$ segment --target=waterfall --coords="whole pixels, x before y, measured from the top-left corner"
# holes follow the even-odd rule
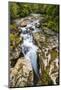
[[[37,62],[37,53],[32,47],[29,52],[24,56],[29,59],[30,59],[32,66],[32,67],[34,70],[37,76],[39,77],[38,73]]]
[[[22,53],[23,53],[25,58],[29,60],[30,60],[32,67],[34,71],[37,76],[38,77],[39,77],[37,65],[37,50],[38,48],[35,44],[34,46],[33,39],[32,34],[31,34],[29,30],[30,30],[31,27],[32,31],[32,32],[36,32],[37,30],[35,27],[35,23],[37,21],[35,21],[31,23],[29,23],[26,27],[22,28],[24,27],[21,28],[22,30],[21,36],[23,37],[23,42],[21,48],[22,46]]]

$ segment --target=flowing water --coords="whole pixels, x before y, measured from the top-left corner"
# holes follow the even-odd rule
[[[40,76],[42,72],[41,71],[41,67],[39,71],[38,68],[37,65],[38,67],[37,60],[37,51],[40,50],[42,54],[43,59],[42,57],[44,67],[48,66],[49,64],[50,59],[51,61],[51,55],[53,58],[52,53],[53,52],[49,52],[53,50],[54,52],[54,50],[58,52],[58,34],[54,32],[51,30],[43,30],[40,28],[38,28],[40,23],[39,24],[40,20],[39,22],[40,18],[34,18],[34,16],[32,20],[30,15],[29,17],[26,17],[29,22],[28,23],[25,27],[23,26],[21,27],[20,25],[19,27],[20,30],[19,31],[21,32],[20,37],[20,39],[22,35],[23,39],[23,42],[21,46],[23,55],[24,55],[26,61],[27,59],[31,61],[30,62],[34,71],[38,78],[39,78],[39,74]],[[39,46],[40,45],[36,46],[34,43],[34,39],[33,41],[34,36],[32,35],[36,35],[32,33],[36,33],[34,32],[40,32],[40,35],[38,34],[40,37],[40,42],[42,39],[43,43],[40,44],[41,48],[42,49],[38,48]],[[55,76],[53,77],[52,78],[52,79],[55,83],[55,78],[57,76]],[[17,21],[19,20],[15,21],[18,23],[16,24],[21,23],[19,21],[21,20]],[[54,62],[52,61],[53,64],[51,66],[53,67],[54,66]],[[56,58],[56,63],[59,63],[57,61],[59,60],[57,59]],[[52,72],[52,69],[49,71]],[[25,18],[22,19],[25,20]],[[45,37],[45,39],[42,38]],[[55,51],[54,54],[55,56]],[[44,40],[46,41],[43,41]]]
[[[39,24],[39,20],[36,20],[31,23],[27,24],[27,26],[26,27],[22,27],[21,29],[22,31],[21,35],[23,38],[23,42],[21,48],[22,46],[22,53],[23,53],[25,58],[30,60],[32,67],[36,75],[39,77],[37,65],[37,51],[38,47],[33,43],[33,38],[32,33],[37,32],[39,32],[39,29],[35,27],[35,23],[38,24]],[[31,31],[30,29],[31,27]]]

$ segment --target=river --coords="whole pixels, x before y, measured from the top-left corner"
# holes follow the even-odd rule
[[[35,73],[37,76],[38,77],[39,77],[37,65],[37,51],[38,47],[34,44],[33,39],[33,35],[31,35],[35,32],[39,32],[40,31],[37,27],[36,29],[36,25],[39,25],[39,20],[34,20],[33,22],[29,22],[26,27],[21,27],[22,33],[20,34],[23,38],[23,42],[21,46],[22,48],[22,53],[23,53],[25,58],[30,60],[32,67],[35,72]],[[31,30],[30,31],[30,29],[31,29]]]

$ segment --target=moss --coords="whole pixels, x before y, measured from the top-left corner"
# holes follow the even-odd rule
[[[51,59],[48,66],[46,67],[49,71],[50,66],[52,62],[53,61],[57,58],[58,54],[59,53],[55,50],[53,48],[50,52],[51,56]],[[55,72],[54,70],[53,72]]]
[[[19,31],[15,23],[9,25],[10,30],[10,34],[11,33],[19,35]]]
[[[11,32],[10,37],[10,47],[11,49],[15,48],[18,44],[22,42],[22,37],[17,36],[16,34],[12,34]]]
[[[17,28],[16,29],[16,24],[12,23],[14,24],[10,24],[10,29],[13,30],[13,29],[16,30]]]
[[[13,34],[10,34],[10,41],[13,42],[13,41],[17,43],[17,45],[20,41],[20,39],[17,35]]]
[[[13,50],[14,46],[12,45],[10,45],[10,49]]]
[[[9,37],[10,41],[10,48],[11,50],[15,48],[18,44],[22,42],[22,37],[19,36],[19,32],[17,27],[15,23],[11,23],[13,24],[10,24],[10,33]]]
[[[54,59],[58,56],[58,52],[55,50],[51,50],[50,54],[51,52],[51,60],[56,60]]]
[[[42,73],[41,80],[41,84],[44,85],[53,85],[53,81],[51,79],[48,74],[48,71],[46,70],[45,69]]]
[[[10,34],[10,41],[15,41],[16,36],[14,34]]]

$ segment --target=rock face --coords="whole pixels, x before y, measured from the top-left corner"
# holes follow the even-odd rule
[[[41,80],[42,84],[40,85],[50,85],[48,84],[53,85],[54,83],[54,85],[58,84],[56,82],[56,80],[58,77],[58,72],[59,68],[58,64],[59,60],[58,62],[58,57],[57,56],[58,52],[55,51],[55,49],[52,53],[52,49],[50,52],[43,52],[43,55],[42,52],[38,54],[39,60],[41,71]],[[53,54],[52,56],[52,54],[54,51],[55,55]],[[44,73],[46,76],[46,77],[45,76],[43,77]],[[46,78],[47,77],[47,80],[43,80],[45,79],[44,78],[46,79]],[[49,81],[50,79],[50,83]],[[47,56],[47,54],[48,54],[48,55]]]
[[[21,57],[23,58],[19,58],[16,64],[10,71],[10,87],[18,87],[31,86],[33,85],[33,72],[32,67],[30,61],[25,59],[26,58]]]
[[[37,33],[37,32],[33,34],[34,40],[35,40],[35,44],[39,47],[38,52],[38,58],[40,67],[39,70],[40,68],[39,73],[41,74],[41,78],[38,83],[40,85],[51,85],[55,84],[56,86],[57,82],[56,84],[56,80],[58,77],[58,72],[59,68],[58,64],[59,66],[58,62],[59,64],[58,55],[58,47],[57,49],[58,45],[58,41],[56,37],[57,36],[49,36],[48,39],[44,33],[40,34],[42,33]]]
[[[55,32],[52,31],[48,29],[47,31],[47,29],[43,30],[40,29],[40,25],[39,24],[41,23],[37,23],[40,21],[38,21],[40,17],[36,17],[38,16],[34,17],[30,16],[25,18],[24,18],[18,21],[16,21],[16,23],[18,30],[16,30],[16,32],[14,32],[15,30],[13,30],[13,33],[15,33],[16,36],[16,33],[19,31],[21,34],[18,36],[19,37],[21,42],[17,43],[17,42],[19,39],[17,38],[17,41],[14,37],[14,40],[12,40],[11,41],[11,46],[15,46],[15,48],[10,49],[10,87],[20,87],[29,86],[48,85],[55,85],[59,84],[59,79],[58,81],[59,75],[59,61],[58,57],[59,59],[58,51],[59,53],[58,48],[58,38]],[[33,43],[36,47],[37,45],[37,65],[38,71],[37,69],[39,77],[37,78],[36,74],[35,73],[33,68],[32,70],[32,66],[30,61],[29,60],[29,59],[26,59],[24,54],[23,54],[21,46],[22,46],[22,41],[23,43],[25,39],[26,42],[26,38],[30,43],[30,44],[29,43],[25,43],[25,46],[28,45],[31,45],[29,46],[33,45]],[[28,51],[28,54],[26,55],[30,56],[30,59],[35,55],[35,53],[34,55],[31,51],[31,54],[29,54],[29,50],[27,50],[32,48],[25,49],[27,48],[24,49],[26,54],[26,51]],[[32,51],[35,51],[33,49],[34,47],[33,46]],[[36,59],[33,58],[32,61]],[[34,62],[34,63],[36,66],[35,61]],[[30,35],[31,37],[31,38],[29,37]],[[12,41],[13,41],[15,42],[13,43]],[[12,34],[12,29],[11,32]],[[42,21],[41,22],[42,24]],[[32,44],[31,43],[32,41]]]
[[[17,59],[19,57],[21,50],[19,46],[17,47],[13,50],[12,50],[10,55],[10,59]]]
[[[37,32],[33,34],[34,39],[39,42],[42,43],[40,42],[45,42],[45,37],[42,33],[38,32]]]
[[[11,40],[10,43],[10,53],[9,51],[10,64],[13,68],[14,64],[19,57],[22,56],[23,56],[21,49],[22,37],[18,38],[14,38],[13,43]]]
[[[10,26],[10,36],[9,34],[10,41],[9,45],[10,44],[9,50],[10,49],[9,56],[10,62],[10,64],[13,68],[15,61],[16,63],[16,59],[17,59],[22,55],[21,48],[20,46],[23,40],[21,36],[19,34],[19,30],[16,25],[17,24],[13,24],[11,25]]]

